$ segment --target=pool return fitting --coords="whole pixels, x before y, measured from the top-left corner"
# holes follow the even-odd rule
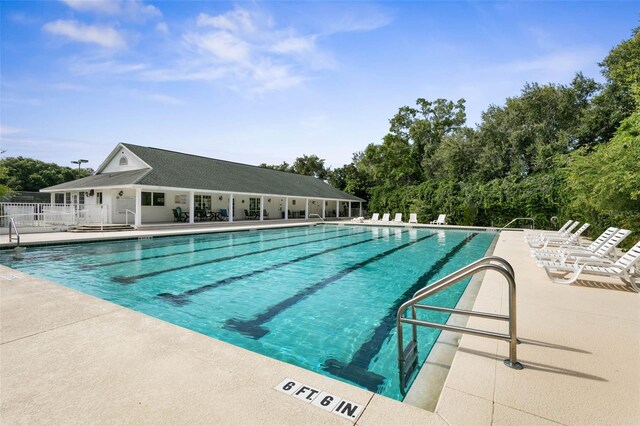
[[[400,382],[400,392],[405,395],[408,382],[418,365],[417,326],[424,326],[449,331],[475,335],[506,341],[510,343],[509,358],[503,361],[505,365],[519,371],[524,367],[517,359],[517,347],[518,341],[516,331],[516,295],[515,274],[511,265],[503,258],[496,256],[486,256],[444,277],[416,292],[413,297],[399,308],[397,315],[398,363]],[[485,270],[493,270],[503,275],[509,286],[509,311],[508,315],[447,308],[422,304],[420,302],[436,293],[445,289],[465,279]],[[470,328],[431,322],[417,319],[417,309],[429,310],[505,321],[509,322],[509,333],[505,334]],[[412,340],[404,348],[402,323],[412,324]],[[411,316],[404,316],[405,311],[411,307]]]

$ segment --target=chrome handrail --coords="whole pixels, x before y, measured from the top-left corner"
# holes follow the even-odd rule
[[[322,222],[326,222],[325,221],[319,214],[310,214],[309,213],[308,218],[312,218],[310,217],[315,216],[319,218]]]
[[[517,360],[516,296],[515,274],[512,267],[505,259],[495,256],[489,256],[478,260],[440,279],[415,293],[413,298],[401,305],[397,314],[398,363],[400,379],[400,390],[404,396],[407,383],[406,368],[405,363],[406,359],[404,345],[402,323],[412,324],[412,341],[407,350],[416,352],[413,362],[417,359],[417,326],[425,326],[450,331],[464,333],[506,341],[510,343],[509,358],[503,361],[506,365],[517,370],[524,368]],[[485,270],[494,270],[504,276],[509,286],[509,315],[491,313],[448,308],[419,304],[423,300],[467,278]],[[456,314],[486,318],[510,322],[508,334],[499,333],[482,330],[418,320],[416,314],[418,309],[431,310]],[[404,312],[411,307],[412,317],[408,318],[403,317]]]
[[[528,220],[532,221],[532,230],[535,226],[535,219],[530,217],[519,217],[512,220],[504,226],[498,230],[501,231],[505,229],[511,224],[519,220]]]
[[[14,230],[16,235],[17,245],[19,248],[20,244],[20,235],[13,217],[10,217],[9,222],[9,242],[12,242],[13,237],[12,234],[12,229]]]

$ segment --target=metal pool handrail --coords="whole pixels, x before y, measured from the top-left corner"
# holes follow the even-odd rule
[[[320,215],[316,214],[309,214],[308,217],[309,218],[313,217],[311,216],[315,216],[317,217],[323,222],[325,221]]]
[[[9,221],[9,242],[12,242],[12,229],[14,230],[16,235],[17,245],[19,248],[20,244],[20,235],[17,227],[13,217],[11,217]]]
[[[515,275],[512,267],[505,259],[495,256],[489,256],[478,260],[433,283],[415,293],[413,298],[406,302],[397,311],[398,364],[400,379],[400,389],[403,396],[409,378],[417,365],[418,356],[417,337],[417,326],[425,326],[450,331],[464,333],[506,341],[510,344],[509,358],[503,361],[506,365],[517,370],[524,368],[517,360],[516,299],[516,292]],[[507,281],[509,288],[509,311],[508,315],[439,307],[435,306],[418,304],[423,300],[467,278],[485,270],[493,270],[500,273]],[[423,309],[500,320],[509,322],[509,333],[507,334],[444,324],[440,324],[417,319],[416,314],[417,309]],[[412,341],[404,348],[402,324],[412,324]],[[402,317],[404,313],[410,306],[412,310],[411,318]]]
[[[505,229],[511,224],[519,220],[530,220],[532,223],[532,228],[536,227],[535,226],[535,219],[530,217],[519,217],[512,220],[504,226],[498,230],[501,231]]]

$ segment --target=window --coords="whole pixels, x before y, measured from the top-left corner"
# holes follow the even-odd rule
[[[72,193],[68,192],[66,193],[65,194],[65,199],[64,203],[66,204],[70,204],[71,202],[71,194]]]
[[[85,203],[85,193],[84,191],[80,191],[79,194],[79,203],[80,205],[84,205]]]
[[[165,193],[147,192],[142,192],[142,206],[165,206]]]
[[[249,198],[249,214],[253,216],[254,215],[258,216],[260,213],[260,199],[258,198]]]
[[[165,194],[163,193],[155,193],[154,191],[153,196],[153,205],[156,206],[164,206],[165,204]]]
[[[128,159],[124,156],[120,158],[119,163],[120,166],[124,166],[128,165]]]
[[[194,208],[196,208],[206,210],[211,210],[212,204],[212,199],[210,195],[194,195]]]
[[[103,193],[101,192],[96,192],[96,204],[100,205],[101,204],[103,203]]]
[[[64,204],[65,198],[65,197],[64,193],[55,193],[54,203],[57,204]]]

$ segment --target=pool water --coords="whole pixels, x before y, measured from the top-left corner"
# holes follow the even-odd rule
[[[485,255],[495,235],[488,232],[407,228],[319,225],[320,226],[218,233],[111,242],[73,244],[26,248],[23,259],[15,260],[9,251],[0,252],[0,262],[10,267],[104,299],[206,335],[376,392],[395,399],[403,399],[399,388],[396,345],[396,313],[399,306],[425,285]],[[466,286],[466,281],[431,297],[428,304],[454,308]],[[440,331],[419,327],[420,365],[424,361]],[[420,312],[421,318],[445,323],[448,313]]]

